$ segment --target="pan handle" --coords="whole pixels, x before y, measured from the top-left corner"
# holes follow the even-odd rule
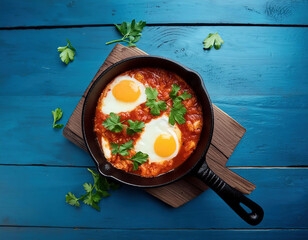
[[[206,184],[218,194],[237,214],[246,222],[251,225],[255,225],[259,224],[262,220],[264,215],[263,209],[257,204],[245,196],[239,191],[235,189],[230,186],[225,182],[210,169],[205,162],[197,172],[197,176]],[[249,208],[252,212],[247,212],[241,205],[242,204]]]

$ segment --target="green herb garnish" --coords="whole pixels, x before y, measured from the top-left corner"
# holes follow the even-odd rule
[[[172,90],[169,94],[170,98],[174,99],[173,100],[173,106],[169,115],[169,123],[172,125],[174,125],[176,121],[177,122],[180,124],[182,124],[186,122],[184,116],[187,112],[187,110],[183,104],[181,102],[192,97],[190,93],[189,95],[186,90],[182,95],[177,96],[177,94],[180,89],[180,88],[178,85],[174,84],[172,86]]]
[[[137,170],[140,165],[146,162],[147,162],[149,156],[147,155],[149,154],[143,153],[140,151],[138,152],[129,159],[123,159],[126,160],[132,160],[133,162],[133,170]]]
[[[187,91],[184,92],[184,93],[174,98],[173,101],[174,104],[180,102],[191,98],[192,96],[192,95],[187,93]]]
[[[52,110],[53,120],[53,128],[61,128],[65,125],[61,124],[57,124],[55,123],[61,119],[63,115],[63,110],[62,112],[61,108],[56,108],[53,112]]]
[[[139,41],[141,37],[142,34],[141,33],[146,23],[145,21],[140,21],[136,23],[134,18],[131,23],[129,22],[123,22],[120,26],[116,24],[115,25],[117,29],[123,36],[123,38],[116,40],[111,41],[106,43],[106,45],[117,42],[119,42],[123,41],[128,43],[127,47],[136,46],[136,44],[135,43]]]
[[[187,110],[183,104],[180,103],[182,102],[176,102],[178,103],[174,103],[172,109],[171,107],[171,111],[169,115],[169,123],[172,125],[176,124],[175,123],[175,121],[179,123],[180,124],[184,124],[186,121],[184,117],[185,113],[186,115]]]
[[[85,183],[83,186],[86,192],[86,194],[82,195],[78,198],[73,194],[70,192],[65,196],[66,198],[66,202],[71,205],[76,207],[80,207],[80,202],[78,201],[82,201],[86,204],[91,206],[97,210],[100,211],[100,206],[99,208],[98,204],[102,198],[103,197],[107,197],[111,195],[108,192],[109,189],[115,190],[119,188],[121,186],[118,184],[113,182],[109,182],[106,178],[95,172],[90,169],[87,170],[91,172],[94,182],[94,184],[89,183]]]
[[[157,89],[151,88],[152,87],[147,87],[145,90],[146,95],[148,100],[156,100],[158,95],[158,93]]]
[[[167,110],[167,106],[165,101],[156,101],[158,94],[158,93],[157,89],[154,89],[150,87],[147,87],[145,91],[145,92],[147,96],[147,101],[145,105],[146,106],[151,108],[151,109],[150,113],[155,116],[159,116],[160,115],[160,111],[165,111]]]
[[[64,62],[66,64],[70,63],[69,62],[74,60],[75,53],[76,49],[73,47],[72,46],[69,40],[67,39],[68,44],[64,47],[58,47],[58,52],[61,52],[59,56],[60,56],[62,62]]]
[[[172,87],[172,89],[170,93],[169,94],[170,98],[173,99],[177,96],[177,92],[180,90],[180,86],[176,85],[178,84],[173,84]]]
[[[218,50],[219,49],[221,48],[221,44],[224,43],[224,42],[220,36],[220,35],[217,34],[217,32],[215,33],[210,33],[207,37],[203,42],[204,46],[203,48],[206,49],[211,49],[213,46],[214,44],[214,48]]]
[[[122,131],[123,130],[123,126],[121,120],[120,122],[121,117],[120,116],[115,114],[116,113],[111,112],[109,117],[103,122],[103,126],[104,126],[109,130],[117,133]]]
[[[123,144],[119,145],[119,143],[112,143],[110,144],[111,146],[112,151],[111,151],[113,155],[119,154],[123,156],[127,156],[129,155],[129,151],[128,150],[133,148],[133,140],[129,140],[129,141]]]
[[[141,132],[145,125],[146,124],[142,121],[135,121],[135,122],[131,120],[128,120],[129,126],[126,131],[128,135],[132,135],[138,132]]]

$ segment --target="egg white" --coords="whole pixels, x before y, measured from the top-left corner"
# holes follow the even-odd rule
[[[108,92],[106,96],[102,98],[102,103],[101,112],[105,114],[109,114],[112,112],[116,113],[125,112],[131,111],[141,104],[145,102],[146,102],[147,98],[145,92],[145,87],[142,83],[131,77],[127,75],[123,75],[115,78],[112,83],[108,85],[107,89],[103,90]],[[137,100],[133,102],[125,102],[117,100],[113,95],[112,92],[113,87],[123,80],[129,80],[134,82],[138,85],[141,94]]]
[[[149,123],[145,124],[145,128],[140,137],[137,141],[134,147],[136,152],[140,151],[149,155],[149,163],[155,162],[159,162],[172,159],[178,154],[180,146],[181,136],[181,132],[176,125],[173,126],[169,124],[168,120],[168,116],[164,115],[159,118],[151,120]],[[154,148],[154,144],[156,140],[161,134],[169,134],[173,136],[176,142],[176,148],[175,152],[171,155],[167,157],[161,157],[156,154]]]
[[[107,139],[106,141],[104,137],[101,138],[101,143],[103,150],[104,155],[106,159],[110,159],[111,157],[111,150],[109,145],[109,141]]]

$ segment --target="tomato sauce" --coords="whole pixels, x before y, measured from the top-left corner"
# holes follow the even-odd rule
[[[146,86],[158,89],[158,100],[166,101],[169,106],[172,106],[172,99],[170,99],[169,94],[172,89],[172,84],[176,84],[180,86],[179,95],[186,91],[193,97],[182,102],[188,111],[184,116],[186,121],[184,124],[177,124],[181,132],[181,145],[177,156],[172,159],[157,163],[158,162],[147,162],[139,166],[138,170],[134,171],[133,168],[133,164],[131,160],[123,160],[123,157],[118,154],[117,155],[113,155],[107,160],[117,168],[128,172],[146,177],[154,177],[172,170],[182,164],[192,153],[195,149],[199,140],[203,124],[202,109],[194,92],[184,80],[175,73],[159,68],[141,68],[128,71],[120,75],[128,75],[134,78]],[[117,143],[122,144],[132,139],[134,145],[140,137],[142,133],[136,133],[131,136],[126,134],[125,127],[123,131],[119,133],[115,133],[108,130],[102,125],[103,123],[109,115],[101,112],[102,101],[110,89],[105,88],[100,97],[96,109],[94,131],[95,131],[102,149],[102,137],[109,142],[109,149],[110,147],[110,143]],[[150,112],[150,108],[145,106],[144,102],[132,111],[128,112],[123,112],[116,114],[121,117],[121,121],[130,119],[134,121],[138,120],[147,123],[153,119],[157,118],[166,113],[169,115],[171,109],[167,107],[167,111],[162,111],[160,116],[153,116]],[[129,156],[124,158],[129,158],[136,153],[133,148],[132,149]],[[128,125],[125,121],[123,125]]]

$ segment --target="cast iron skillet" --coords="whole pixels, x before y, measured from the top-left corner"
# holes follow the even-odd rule
[[[97,166],[99,172],[106,177],[111,177],[123,183],[138,187],[155,187],[164,185],[175,181],[189,173],[194,174],[203,181],[219,195],[238,215],[248,223],[252,225],[257,225],[262,221],[264,212],[261,207],[246,197],[239,191],[231,187],[216,175],[208,166],[205,160],[205,156],[210,144],[213,132],[213,112],[211,102],[200,75],[188,68],[174,61],[165,58],[154,56],[138,56],[125,59],[113,65],[103,72],[92,85],[85,99],[82,115],[82,122],[83,136],[85,140],[87,148]],[[109,82],[118,75],[128,70],[141,67],[159,67],[176,73],[186,81],[195,92],[202,106],[203,114],[203,127],[200,140],[195,150],[192,154],[182,165],[167,173],[151,178],[147,178],[125,172],[114,167],[106,160],[97,140],[94,130],[94,120],[96,105],[102,91]],[[244,205],[249,208],[252,212],[247,212],[240,204]]]

